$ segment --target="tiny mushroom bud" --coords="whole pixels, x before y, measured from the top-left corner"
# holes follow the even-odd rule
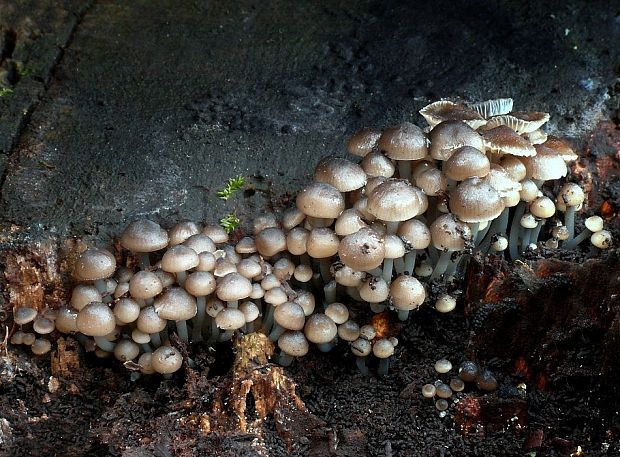
[[[450,312],[454,310],[456,306],[456,300],[453,296],[446,294],[441,294],[435,302],[435,309],[442,313],[446,313]]]
[[[112,352],[115,345],[104,337],[114,331],[116,327],[116,320],[113,312],[105,303],[97,302],[91,302],[79,311],[76,322],[78,330],[85,335],[94,337],[95,341],[100,348],[108,352]]]
[[[173,373],[179,370],[182,364],[183,359],[182,356],[178,350],[169,346],[161,346],[152,352],[151,365],[152,369],[156,372],[166,375]]]
[[[110,301],[106,285],[104,280],[108,278],[114,274],[116,267],[116,261],[113,255],[108,251],[94,248],[90,248],[83,252],[75,264],[73,272],[74,277],[80,281],[93,281],[98,291],[104,297],[104,301]]]
[[[387,375],[389,368],[389,359],[394,353],[394,345],[387,339],[378,339],[373,345],[373,353],[376,357],[380,359],[380,362],[378,370],[378,374],[381,376]]]
[[[37,310],[33,308],[27,307],[19,307],[15,309],[13,317],[14,322],[19,325],[24,325],[29,323],[33,321],[37,316]]]
[[[315,343],[322,352],[328,352],[332,347],[332,343],[337,334],[337,327],[333,320],[324,314],[320,313],[310,315],[306,320],[304,328],[304,334],[309,341]]]
[[[301,357],[307,354],[309,347],[308,342],[302,331],[292,331],[290,330],[285,332],[278,338],[277,343],[282,352],[278,358],[278,363],[284,366],[288,366],[291,364],[294,357]]]
[[[47,353],[51,350],[51,345],[50,340],[37,338],[34,341],[31,345],[31,350],[33,354],[38,355],[43,355]]]
[[[449,360],[445,359],[441,359],[436,362],[434,367],[437,372],[442,374],[448,372],[452,369],[452,365]]]

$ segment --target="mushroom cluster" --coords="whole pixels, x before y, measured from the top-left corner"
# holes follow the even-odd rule
[[[441,100],[419,111],[429,124],[424,129],[407,122],[384,130],[362,129],[348,140],[347,151],[357,158],[326,157],[317,164],[313,181],[299,192],[294,206],[278,217],[269,213],[252,221],[251,233],[232,244],[222,227],[183,221],[167,231],[148,219],[132,222],[120,236],[120,245],[139,260],[139,268],[118,267],[112,253],[94,247],[84,252],[75,265],[74,275],[77,281],[70,303],[56,314],[55,327],[62,332],[75,332],[102,357],[110,353],[144,373],[157,372],[168,374],[180,368],[180,353],[169,344],[169,332],[174,330],[181,340],[209,344],[229,340],[235,332],[264,331],[281,351],[274,358],[284,366],[308,352],[312,342],[320,351],[328,351],[340,340],[348,342],[362,373],[368,373],[367,358],[371,353],[379,359],[379,374],[386,374],[397,341],[360,319],[392,309],[403,322],[430,297],[428,285],[457,275],[472,252],[501,254],[516,259],[542,241],[547,248],[573,248],[589,237],[593,245],[604,250],[613,242],[600,217],[586,219],[586,228],[575,237],[575,216],[586,199],[582,188],[567,179],[569,163],[578,158],[565,141],[545,134],[541,128],[550,115],[538,112],[512,112],[512,99],[499,99],[468,105]],[[450,312],[456,307],[456,299],[441,293],[432,299],[438,312]]]
[[[497,381],[489,369],[483,369],[476,363],[472,361],[464,361],[459,367],[457,376],[448,378],[449,374],[453,367],[450,361],[446,359],[441,359],[436,362],[434,367],[440,378],[433,383],[429,383],[422,386],[421,391],[423,397],[435,400],[435,406],[442,416],[444,415],[449,406],[448,400],[456,393],[464,391],[466,387],[466,382],[474,383],[478,389],[489,392],[497,389],[498,385]]]

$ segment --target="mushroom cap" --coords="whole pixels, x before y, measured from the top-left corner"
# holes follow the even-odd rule
[[[584,223],[587,229],[591,231],[592,232],[598,232],[602,230],[603,230],[604,224],[604,223],[603,219],[599,216],[595,215],[587,218]]]
[[[184,245],[193,250],[198,254],[205,252],[213,253],[217,249],[215,243],[206,235],[202,233],[198,233],[191,236],[186,239],[183,243]]]
[[[453,296],[446,294],[441,294],[435,302],[435,309],[442,313],[446,313],[450,312],[454,310],[456,306],[456,300]]]
[[[31,351],[36,355],[43,355],[47,353],[51,350],[51,343],[49,340],[45,339],[38,338],[33,341],[33,342],[31,346]]]
[[[345,323],[349,318],[349,311],[346,305],[338,302],[334,302],[329,304],[325,309],[325,315],[332,319],[335,323],[339,325]]]
[[[163,289],[163,285],[158,275],[152,272],[146,271],[140,271],[133,275],[129,282],[129,291],[131,296],[138,299],[147,299],[157,296]]]
[[[145,333],[151,334],[160,332],[165,328],[167,324],[166,320],[161,318],[155,310],[154,306],[148,306],[141,309],[138,318],[136,322],[137,328],[141,331]]]
[[[518,192],[522,190],[522,186],[521,183],[515,180],[498,164],[492,164],[489,173],[482,179],[497,191],[501,197],[510,197],[514,192]]]
[[[74,266],[73,274],[75,278],[81,281],[93,281],[107,278],[113,275],[116,269],[116,261],[113,255],[106,250],[94,248],[89,248],[81,254]]]
[[[161,260],[161,266],[162,270],[173,273],[183,272],[198,266],[199,262],[198,254],[194,250],[187,246],[183,245],[176,245],[166,251]]]
[[[510,178],[518,182],[522,181],[526,176],[527,172],[525,166],[522,161],[518,158],[514,156],[509,155],[505,155],[499,160],[499,165],[503,168]]]
[[[565,204],[563,206],[572,207],[576,207],[582,204],[585,199],[585,195],[583,189],[578,184],[569,182],[563,185],[559,192],[559,198],[558,200]]]
[[[399,226],[397,233],[408,245],[409,248],[414,249],[425,249],[430,245],[431,239],[430,231],[425,223],[417,219],[409,219],[409,220],[402,222]]]
[[[341,240],[338,251],[339,258],[345,265],[357,271],[368,271],[377,267],[382,263],[385,256],[385,248],[383,242],[375,231],[369,228],[362,228],[357,232],[346,236]]]
[[[462,181],[470,177],[484,177],[490,172],[490,162],[486,155],[476,148],[469,146],[464,146],[455,150],[448,160],[443,162],[442,170],[446,177],[455,181]]]
[[[246,298],[252,293],[252,282],[237,272],[231,272],[220,279],[216,291],[216,295],[220,300],[228,302],[235,301]]]
[[[344,210],[338,217],[334,226],[335,233],[340,236],[345,236],[356,232],[360,229],[367,226],[366,222],[364,221],[361,213],[357,209],[353,208],[349,208]]]
[[[101,295],[94,285],[90,284],[79,284],[73,289],[70,302],[71,306],[76,310],[80,310],[89,303],[95,301],[101,301]]]
[[[139,316],[140,312],[140,307],[138,303],[133,300],[129,298],[122,298],[116,302],[113,309],[113,312],[116,318],[120,323],[127,324],[136,321]]]
[[[33,322],[33,329],[36,333],[41,334],[48,334],[54,331],[55,327],[54,321],[45,317],[39,316]]]
[[[88,336],[104,336],[109,334],[115,330],[116,326],[116,320],[113,312],[106,304],[99,302],[91,302],[79,311],[76,322],[78,330],[82,333]]]
[[[274,320],[282,327],[288,330],[303,330],[306,318],[304,310],[298,303],[292,302],[285,302],[274,309]]]
[[[385,235],[384,239],[385,253],[385,258],[390,259],[395,259],[400,258],[404,256],[406,251],[404,242],[399,236],[395,235]]]
[[[19,325],[24,325],[31,322],[36,318],[37,314],[37,310],[33,308],[27,307],[19,307],[14,310],[13,318],[13,322]]]
[[[409,122],[405,122],[397,126],[385,129],[379,139],[378,144],[380,150],[388,157],[394,160],[409,161],[421,159],[428,155],[428,141],[423,131],[417,126]]]
[[[144,253],[156,251],[165,248],[168,244],[169,240],[168,233],[158,224],[152,221],[144,219],[134,221],[128,225],[121,235],[120,240],[122,246],[127,249],[133,252]]]
[[[226,330],[236,330],[242,327],[246,324],[245,314],[240,310],[235,308],[224,308],[216,315],[215,320],[217,327]]]
[[[379,176],[387,178],[392,177],[395,171],[395,167],[391,160],[381,153],[374,150],[363,158],[360,164],[362,168],[369,177],[379,177]]]
[[[249,259],[243,259],[237,266],[237,271],[243,276],[249,279],[253,278],[260,275],[262,271],[261,265],[256,261],[248,258]]]
[[[494,128],[487,130],[481,132],[486,150],[498,154],[508,154],[521,157],[527,157],[535,155],[536,151],[531,142],[524,138],[505,125],[501,125]]]
[[[338,326],[338,336],[343,340],[347,341],[352,342],[356,340],[360,337],[360,327],[354,320],[348,320]]]
[[[352,342],[351,346],[351,350],[354,355],[358,357],[365,357],[369,355],[372,350],[372,345],[369,340],[363,338],[359,338]]]
[[[78,332],[77,323],[77,315],[78,313],[74,310],[64,307],[59,309],[58,315],[55,321],[55,325],[57,330],[63,333]]]
[[[210,294],[215,290],[217,286],[215,278],[212,273],[204,271],[197,271],[188,275],[184,284],[184,288],[191,294],[197,297],[200,296],[206,296]]]
[[[600,230],[600,231],[593,233],[590,238],[591,244],[600,249],[607,249],[612,246],[613,238],[611,234],[608,230]]]
[[[461,121],[445,121],[435,126],[429,134],[429,139],[431,140],[430,153],[434,159],[444,161],[448,159],[458,149],[464,146],[470,146],[484,152],[484,144],[482,136],[468,125]]]
[[[340,240],[333,230],[329,228],[315,228],[311,230],[306,242],[306,249],[307,253],[310,257],[319,259],[328,258],[336,254],[338,251]]]
[[[200,233],[200,230],[196,223],[189,221],[185,221],[178,223],[168,231],[169,237],[169,246],[174,246],[182,243],[192,236]]]
[[[359,289],[360,298],[369,303],[380,303],[388,299],[389,293],[389,287],[385,280],[381,277],[375,277],[373,276],[366,280]]]
[[[182,364],[183,358],[180,352],[175,348],[168,346],[161,346],[152,352],[151,361],[151,366],[154,371],[161,374],[168,374],[173,373],[179,370]]]
[[[345,206],[344,198],[337,188],[329,184],[323,183],[318,183],[314,182],[305,187],[298,195],[296,199],[297,208],[307,216],[319,218],[337,218],[340,213],[344,210]]]
[[[426,297],[426,292],[423,285],[414,276],[402,275],[393,280],[390,286],[391,305],[400,310],[413,310],[418,308],[424,301]]]
[[[511,112],[513,107],[513,98],[500,98],[498,99],[494,99],[488,100],[481,102],[470,104],[469,107],[480,114],[483,118],[487,119],[494,116],[500,115],[507,114]]]
[[[530,203],[530,211],[535,217],[545,219],[552,217],[556,209],[554,204],[552,200],[546,196],[542,196],[537,198]]]
[[[428,207],[428,201],[426,195],[419,189],[413,186],[406,180],[393,179],[389,179],[375,188],[373,192],[368,197],[368,211],[377,218],[386,221],[403,221],[414,217],[424,212]]]
[[[306,244],[310,231],[302,227],[298,226],[290,230],[286,235],[286,241],[287,249],[291,254],[296,255],[303,255],[306,251]]]
[[[240,254],[249,254],[254,253],[257,251],[255,243],[253,237],[246,236],[241,239],[235,246],[235,251]]]
[[[156,312],[162,319],[178,321],[184,321],[193,318],[197,312],[197,308],[196,299],[184,289],[180,287],[173,287],[168,289],[162,294],[155,299],[154,306]]]
[[[567,168],[566,164],[560,155],[553,150],[542,145],[534,145],[537,152],[535,156],[523,158],[523,162],[526,168],[528,178],[543,180],[554,180],[566,176],[567,172]]]
[[[284,352],[294,357],[300,357],[306,355],[309,350],[309,344],[303,332],[299,331],[290,331],[290,330],[283,333],[279,338],[277,343],[279,348]]]
[[[307,316],[311,315],[314,311],[315,307],[315,300],[314,296],[311,292],[305,291],[301,291],[298,295],[293,301],[301,306],[304,310],[305,315]]]
[[[468,178],[460,183],[450,194],[449,207],[451,212],[455,214],[460,220],[465,222],[474,223],[493,220],[501,214],[504,209],[504,203],[499,193],[490,185],[479,178]]]
[[[367,176],[361,166],[343,158],[330,156],[322,159],[315,168],[314,177],[314,181],[330,184],[341,192],[349,192],[363,187],[366,183]]]
[[[529,133],[538,129],[548,121],[550,117],[548,113],[538,112],[511,112],[513,113],[503,115],[495,116],[489,119],[485,127],[487,129],[491,129],[502,125],[507,126],[514,130],[518,134]]]
[[[557,152],[562,157],[565,162],[569,162],[577,160],[578,156],[567,142],[564,140],[554,136],[548,136],[546,141],[542,144],[545,146]]]
[[[447,178],[439,169],[431,167],[420,174],[415,178],[415,184],[428,196],[437,196],[444,193],[447,187]]]
[[[382,133],[378,130],[369,128],[363,128],[351,136],[347,143],[347,150],[350,154],[363,157],[375,149],[376,149],[378,141]]]
[[[453,214],[449,213],[440,216],[431,224],[430,229],[433,244],[438,250],[455,251],[459,251],[465,248],[465,241],[471,241],[471,228],[466,224],[457,220]]]
[[[485,119],[475,110],[462,104],[445,100],[441,100],[430,104],[421,109],[419,112],[425,119],[431,127],[445,121],[457,120],[465,123],[475,129],[485,124]]]
[[[117,342],[114,348],[113,352],[116,358],[120,361],[124,362],[135,359],[140,353],[140,347],[135,342],[130,339],[122,339]]]
[[[390,340],[385,338],[375,341],[372,348],[373,353],[377,358],[384,359],[389,357],[394,354],[394,346]]]
[[[305,218],[305,214],[295,207],[286,210],[282,217],[282,226],[285,230],[289,231],[303,222]]]
[[[207,236],[216,244],[226,243],[228,240],[228,235],[224,229],[220,225],[214,224],[208,224],[203,228],[202,233]]]
[[[323,344],[331,342],[337,336],[337,327],[333,320],[324,314],[320,313],[315,313],[307,318],[304,328],[304,333],[307,339],[308,340],[316,344]]]
[[[260,311],[258,307],[254,302],[250,301],[246,301],[239,305],[239,309],[244,315],[246,323],[254,322],[260,315]]]
[[[255,235],[261,231],[267,228],[271,228],[279,226],[277,219],[273,213],[266,213],[256,217],[252,222],[252,234]]]

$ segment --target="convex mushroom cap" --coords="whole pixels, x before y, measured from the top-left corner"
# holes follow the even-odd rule
[[[249,296],[252,292],[252,282],[237,272],[231,272],[220,279],[216,290],[216,294],[219,299],[223,301],[230,302],[240,300]]]
[[[99,302],[91,302],[79,311],[76,322],[78,330],[82,333],[88,336],[104,336],[109,334],[115,330],[116,324],[116,320],[113,312],[106,304]]]
[[[331,342],[337,336],[337,327],[333,320],[324,314],[318,312],[317,314],[313,314],[307,318],[304,329],[304,334],[309,341],[318,344],[323,344]]]
[[[493,220],[501,214],[504,209],[504,203],[499,193],[490,185],[479,178],[468,178],[460,183],[450,194],[449,207],[451,212],[455,214],[460,220],[465,222],[474,223]]]
[[[340,213],[345,209],[345,204],[343,196],[336,188],[329,184],[316,182],[308,185],[299,193],[296,199],[297,208],[306,215],[317,218],[337,218]]]
[[[378,145],[387,157],[394,160],[411,161],[425,158],[428,153],[428,141],[423,131],[417,126],[408,122],[404,122],[398,126],[385,129],[379,140]]]
[[[116,269],[116,260],[112,254],[106,250],[94,248],[89,248],[81,254],[74,267],[73,274],[75,278],[81,281],[92,281],[107,278],[113,275]]]
[[[368,211],[377,218],[387,222],[400,221],[410,219],[424,212],[428,207],[428,203],[426,195],[419,189],[410,185],[407,180],[389,179],[375,188],[373,192],[368,196]]]
[[[156,223],[149,220],[143,219],[132,222],[122,233],[120,240],[122,246],[130,251],[140,253],[146,253],[156,251],[165,248],[168,244],[169,240],[168,233]]]
[[[385,255],[385,248],[383,242],[375,231],[370,228],[363,228],[355,233],[348,235],[341,240],[338,250],[338,254],[342,262],[347,266],[356,271],[369,271],[379,266],[383,262]]]
[[[176,245],[166,251],[161,260],[161,266],[162,270],[173,273],[183,272],[198,266],[199,262],[198,254],[192,249],[184,245]]]
[[[155,299],[154,307],[157,313],[162,319],[178,321],[184,321],[192,318],[196,315],[197,309],[196,299],[184,289],[179,287],[174,287],[167,290]]]
[[[392,281],[390,285],[391,305],[400,310],[406,310],[408,311],[416,309],[423,303],[426,297],[426,293],[423,285],[414,276],[402,275]]]
[[[352,191],[363,187],[366,183],[367,176],[361,166],[357,164],[342,158],[330,156],[322,159],[315,168],[314,181],[324,183],[330,184],[343,193]]]

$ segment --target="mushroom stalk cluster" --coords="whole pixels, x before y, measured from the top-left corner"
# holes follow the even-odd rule
[[[329,156],[318,162],[313,180],[298,193],[294,206],[279,216],[265,215],[253,221],[251,233],[232,245],[222,227],[183,221],[167,231],[150,220],[133,221],[120,236],[120,245],[140,260],[137,270],[117,266],[113,254],[94,247],[84,252],[75,265],[74,275],[77,281],[70,303],[58,313],[64,323],[55,327],[62,332],[77,332],[102,355],[112,353],[122,361],[136,361],[142,372],[170,373],[176,362],[163,369],[157,361],[170,355],[169,334],[174,331],[182,341],[214,343],[228,340],[237,332],[263,331],[281,349],[275,358],[284,366],[309,352],[311,342],[321,351],[330,351],[339,340],[349,344],[362,373],[368,373],[367,358],[371,353],[380,360],[378,372],[385,375],[397,343],[358,319],[390,309],[403,322],[428,299],[429,283],[459,274],[472,252],[508,255],[515,260],[543,239],[546,246],[573,248],[590,236],[593,244],[603,250],[612,244],[601,218],[586,220],[586,229],[575,237],[575,216],[586,201],[583,190],[567,177],[569,163],[577,158],[566,142],[540,130],[550,115],[538,112],[512,112],[512,99],[502,99],[467,105],[440,100],[420,110],[428,125],[423,129],[408,122],[383,130],[363,129],[351,137],[346,148],[355,160]],[[438,312],[449,312],[457,306],[454,297],[440,294],[433,303]],[[565,180],[556,196],[545,183]]]

